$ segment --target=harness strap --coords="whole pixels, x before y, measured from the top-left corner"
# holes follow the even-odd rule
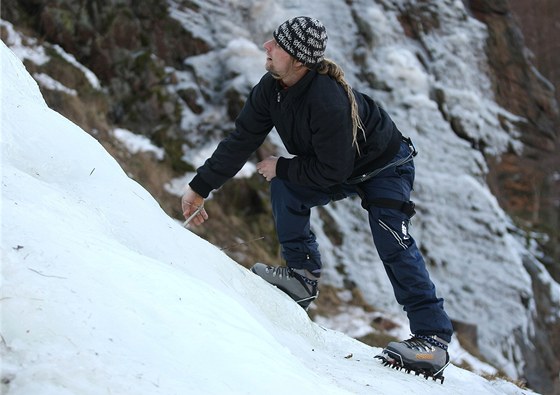
[[[362,196],[362,207],[367,210],[371,206],[382,208],[396,209],[406,214],[410,219],[416,214],[415,207],[415,203],[412,201],[404,201],[392,199],[384,198],[379,198],[373,199],[366,201]]]
[[[389,163],[382,167],[361,175],[351,178],[346,181],[347,184],[358,184],[368,180],[374,177],[383,171],[389,168],[401,166],[409,162],[411,162],[418,153],[410,138],[402,136],[402,139],[408,146],[411,152],[405,157],[395,161]]]
[[[367,199],[364,191],[361,185],[357,185],[356,189],[358,194],[361,199],[361,204],[364,209],[368,210],[370,206],[373,206],[381,208],[386,208],[399,210],[411,218],[416,214],[415,204],[412,200],[406,201],[401,200],[386,198],[379,198]]]

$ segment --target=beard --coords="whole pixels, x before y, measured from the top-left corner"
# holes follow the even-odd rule
[[[280,74],[276,71],[275,71],[274,67],[268,59],[267,62],[265,64],[265,68],[270,74],[273,78],[278,80],[282,78],[281,77]]]

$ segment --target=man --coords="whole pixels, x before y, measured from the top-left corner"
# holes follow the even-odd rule
[[[357,194],[362,198],[362,205],[368,212],[373,239],[390,280],[397,300],[407,312],[413,337],[401,342],[391,342],[379,357],[384,361],[443,380],[442,372],[449,362],[447,347],[453,332],[451,323],[443,308],[443,299],[439,299],[415,242],[408,232],[409,219],[414,213],[414,204],[409,200],[414,180],[414,166],[412,159],[416,152],[410,139],[404,138],[386,112],[367,96],[352,89],[345,80],[343,71],[333,62],[324,58],[327,40],[326,29],[320,21],[309,17],[296,17],[282,23],[273,33],[273,38],[265,43],[267,72],[253,89],[236,121],[236,130],[221,142],[211,157],[198,170],[182,198],[183,214],[195,225],[201,224],[209,217],[203,207],[204,198],[235,175],[263,142],[271,129],[275,127],[292,158],[270,157],[257,164],[258,173],[270,182],[272,207],[277,233],[287,267],[275,267],[257,263],[251,270],[265,280],[281,289],[306,309],[317,296],[317,284],[321,274],[321,259],[315,237],[310,228],[310,208]]]

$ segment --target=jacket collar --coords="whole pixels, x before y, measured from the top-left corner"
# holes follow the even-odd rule
[[[314,70],[309,70],[296,84],[288,88],[284,88],[280,82],[276,80],[276,89],[278,93],[279,97],[281,97],[281,101],[291,101],[298,97],[307,90],[309,86],[317,75],[317,72]]]

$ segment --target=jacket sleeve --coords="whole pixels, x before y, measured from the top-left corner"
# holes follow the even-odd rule
[[[269,110],[270,94],[270,89],[265,80],[266,75],[251,91],[235,123],[235,129],[229,136],[222,140],[210,158],[197,170],[197,174],[189,184],[194,191],[206,198],[211,191],[219,188],[239,171],[251,156],[263,142],[273,126]]]
[[[354,164],[356,150],[352,145],[352,126],[348,101],[343,99],[331,104],[324,101],[313,104],[309,117],[309,126],[311,130],[311,140],[312,152],[295,156],[289,159],[285,158],[280,158],[277,165],[277,177],[299,184],[318,187],[328,187],[345,182],[352,173]]]

